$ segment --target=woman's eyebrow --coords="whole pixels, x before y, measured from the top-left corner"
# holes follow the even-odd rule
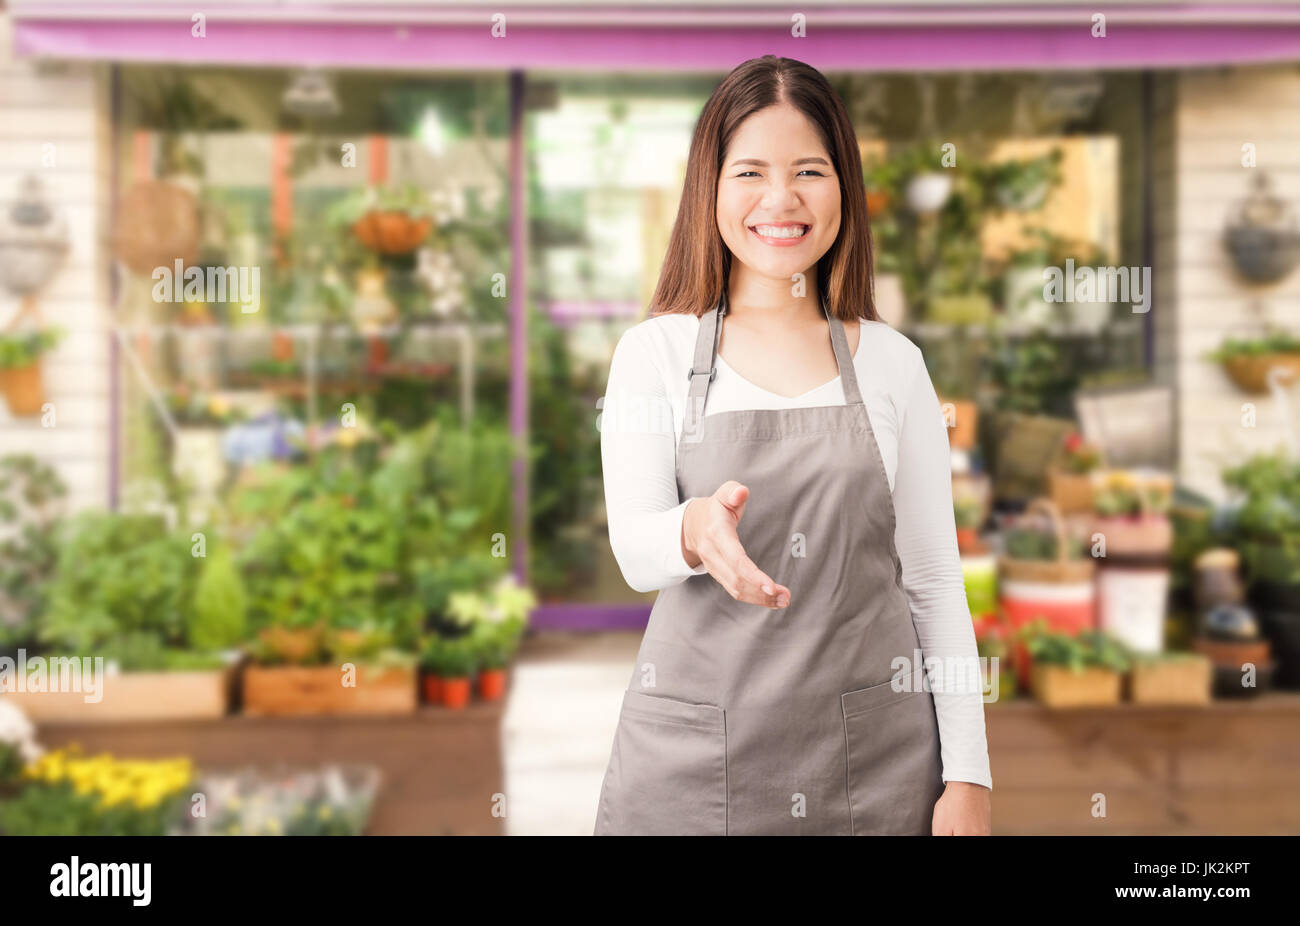
[[[750,165],[765,167],[770,166],[767,162],[758,159],[748,158],[733,160],[729,166]],[[807,157],[793,161],[791,166],[813,163],[829,166],[829,162],[820,157]]]

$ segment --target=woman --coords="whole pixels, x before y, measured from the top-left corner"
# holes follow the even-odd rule
[[[976,650],[955,541],[949,451],[939,404],[920,353],[907,338],[877,320],[871,294],[871,246],[857,143],[843,103],[818,71],[792,59],[765,56],[739,65],[712,94],[699,119],[691,142],[684,193],[653,302],[655,315],[623,334],[613,358],[600,426],[610,541],[625,578],[637,591],[659,589],[622,707],[600,798],[595,834],[988,834],[991,785],[979,684],[945,685],[934,663],[974,662]]]

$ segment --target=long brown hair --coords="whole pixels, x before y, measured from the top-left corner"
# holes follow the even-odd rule
[[[719,176],[728,144],[742,122],[755,112],[775,104],[789,103],[804,114],[817,129],[839,178],[841,195],[841,223],[835,242],[817,264],[817,285],[833,315],[845,321],[861,318],[878,319],[874,304],[872,249],[860,155],[856,137],[842,99],[819,71],[795,59],[768,55],[746,61],[732,70],[710,96],[695,126],[689,152],[682,197],[651,305],[651,314],[678,313],[700,315],[715,307],[729,278],[732,256],[717,228],[716,207]]]

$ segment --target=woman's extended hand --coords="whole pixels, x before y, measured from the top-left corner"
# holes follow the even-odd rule
[[[952,781],[947,783],[944,792],[935,805],[932,822],[932,834],[937,836],[946,835],[990,835],[991,825],[991,793],[987,787],[970,782]]]
[[[682,524],[682,548],[686,563],[693,568],[703,563],[709,573],[736,600],[772,608],[787,607],[790,596],[789,589],[776,583],[758,568],[748,556],[739,540],[737,528],[749,496],[749,488],[732,480],[723,484],[712,496],[691,499],[684,512]]]

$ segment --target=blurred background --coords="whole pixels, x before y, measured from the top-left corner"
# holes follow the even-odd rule
[[[216,3],[193,15],[165,3],[0,2],[0,833],[589,834],[623,692],[652,601],[623,583],[605,532],[596,409],[617,337],[645,316],[677,206],[693,123],[713,87],[736,63],[771,52],[821,68],[846,102],[861,143],[881,316],[921,345],[950,424],[956,521],[980,652],[989,659],[987,709],[995,834],[1298,833],[1300,684],[1300,11],[1288,4],[811,3],[798,14],[765,2],[507,4],[498,15],[461,3]]]

